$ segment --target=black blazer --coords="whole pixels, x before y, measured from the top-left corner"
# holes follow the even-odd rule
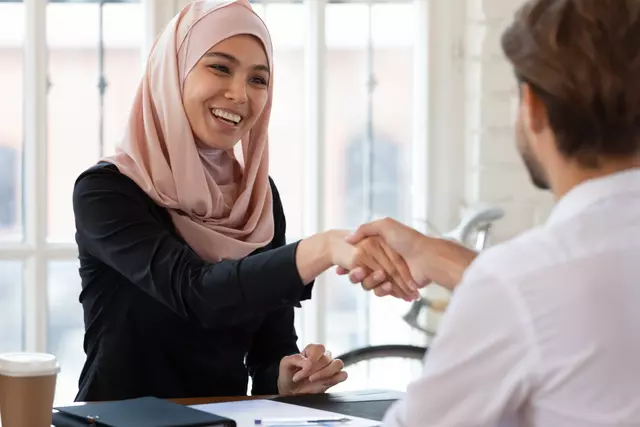
[[[84,309],[86,362],[79,381],[78,401],[117,400],[145,396],[176,398],[246,394],[249,374],[253,381],[253,394],[277,394],[278,365],[282,357],[299,352],[294,324],[294,306],[311,295],[311,285],[304,287],[295,263],[297,243],[285,245],[285,217],[278,192],[272,180],[275,233],[271,244],[242,259],[210,263],[197,256],[177,233],[169,214],[112,164],[100,163],[80,175],[76,182],[73,197],[82,284],[80,299]]]

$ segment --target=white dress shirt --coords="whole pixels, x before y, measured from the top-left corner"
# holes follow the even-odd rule
[[[482,253],[468,269],[454,295],[437,336],[425,359],[424,373],[408,387],[406,398],[392,406],[384,421],[385,426],[430,426],[606,427],[640,426],[640,168],[582,183],[558,202],[546,224],[504,244],[498,245]]]

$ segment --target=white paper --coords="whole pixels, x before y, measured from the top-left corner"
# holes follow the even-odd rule
[[[238,401],[196,405],[190,406],[196,409],[235,420],[238,427],[260,427],[254,423],[256,419],[263,419],[272,418],[276,419],[291,418],[320,419],[330,417],[336,417],[347,418],[351,421],[347,423],[340,423],[320,424],[316,427],[375,427],[380,426],[381,422],[361,418],[348,416],[331,412],[318,410],[269,400],[245,400],[243,401]]]

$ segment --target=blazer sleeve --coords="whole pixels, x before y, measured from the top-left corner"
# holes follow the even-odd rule
[[[300,352],[297,343],[298,338],[295,328],[294,307],[286,306],[268,313],[255,337],[246,359],[249,372],[252,378],[252,395],[269,395],[280,394],[277,385],[280,361],[283,357]],[[276,220],[276,230],[274,242],[275,247],[286,247],[286,222],[280,199],[276,189],[274,193],[274,213]],[[310,297],[311,287],[306,288],[304,298]]]
[[[237,260],[226,260],[216,263],[206,262],[166,227],[160,219],[151,214],[149,198],[135,183],[115,168],[102,167],[91,169],[80,176],[76,182],[73,194],[73,205],[76,223],[76,239],[87,252],[118,272],[136,286],[180,315],[194,320],[206,327],[237,323],[255,316],[255,312],[267,312],[288,306],[299,305],[300,300],[309,296],[310,287],[304,285],[299,275],[295,260],[297,243],[285,245]]]

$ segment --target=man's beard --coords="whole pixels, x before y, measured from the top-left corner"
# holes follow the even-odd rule
[[[521,156],[530,176],[531,181],[536,188],[543,190],[549,190],[550,186],[546,174],[542,165],[531,149],[530,144],[527,138],[521,123],[516,124],[516,132],[517,146]]]

